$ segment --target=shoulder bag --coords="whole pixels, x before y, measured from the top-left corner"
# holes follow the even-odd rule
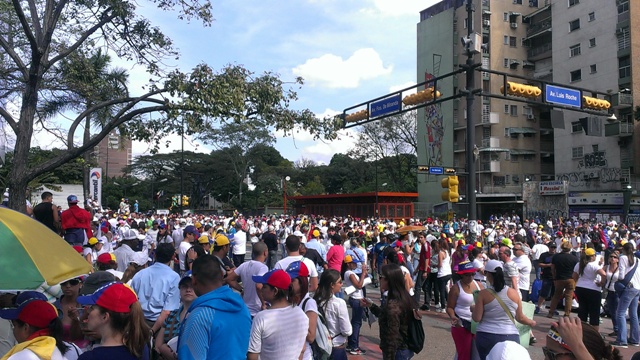
[[[619,294],[620,293],[624,291],[628,286],[628,285],[631,280],[631,279],[635,273],[638,263],[640,260],[639,259],[635,259],[635,263],[633,268],[625,275],[624,279],[616,281],[614,285],[615,292]]]

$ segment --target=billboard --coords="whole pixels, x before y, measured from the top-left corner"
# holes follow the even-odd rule
[[[97,201],[100,208],[102,204],[101,202],[102,192],[102,168],[91,168],[90,171],[89,185],[89,189],[90,197],[92,201]]]
[[[563,195],[567,193],[567,187],[564,181],[541,181],[539,184],[539,195]]]

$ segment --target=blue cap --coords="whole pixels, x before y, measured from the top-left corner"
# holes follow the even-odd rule
[[[309,275],[309,270],[307,266],[301,261],[297,261],[293,262],[287,267],[286,271],[292,279],[302,276],[303,277],[308,277]]]
[[[70,203],[77,203],[79,202],[77,196],[75,195],[69,195],[67,198],[67,202]]]

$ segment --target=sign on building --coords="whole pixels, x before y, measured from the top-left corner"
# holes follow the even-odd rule
[[[102,168],[91,168],[90,173],[89,186],[90,184],[90,197],[92,201],[96,201],[98,203],[98,207],[101,207],[102,203],[101,201],[102,193]]]
[[[567,193],[567,187],[564,181],[541,181],[539,185],[539,195],[563,195]]]

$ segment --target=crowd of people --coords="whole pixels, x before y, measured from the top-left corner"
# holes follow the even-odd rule
[[[115,212],[90,212],[78,206],[77,196],[68,196],[69,210],[59,213],[49,194],[43,193],[43,207],[32,216],[63,237],[95,270],[87,276],[70,279],[57,286],[0,297],[4,308],[0,314],[14,330],[0,332],[0,357],[15,360],[36,358],[59,359],[107,359],[115,356],[125,359],[347,359],[347,355],[367,357],[360,345],[360,330],[364,321],[379,321],[379,347],[384,359],[411,359],[414,355],[411,319],[433,312],[445,314],[451,321],[451,335],[458,359],[498,359],[506,353],[514,354],[537,341],[530,331],[529,343],[523,343],[521,325],[536,326],[533,314],[525,316],[524,303],[534,303],[534,315],[553,317],[564,313],[549,331],[544,349],[547,359],[569,354],[577,359],[621,359],[618,348],[639,345],[637,305],[640,292],[640,275],[635,254],[640,238],[635,227],[611,222],[552,219],[521,219],[516,216],[498,216],[471,226],[463,219],[442,220],[434,218],[392,220],[313,216],[216,216],[193,214],[187,216],[132,213],[127,206]],[[613,320],[610,344],[600,337],[601,299],[606,298],[605,311]],[[366,294],[377,292],[381,300],[377,305]],[[568,316],[578,306],[577,317]]]

